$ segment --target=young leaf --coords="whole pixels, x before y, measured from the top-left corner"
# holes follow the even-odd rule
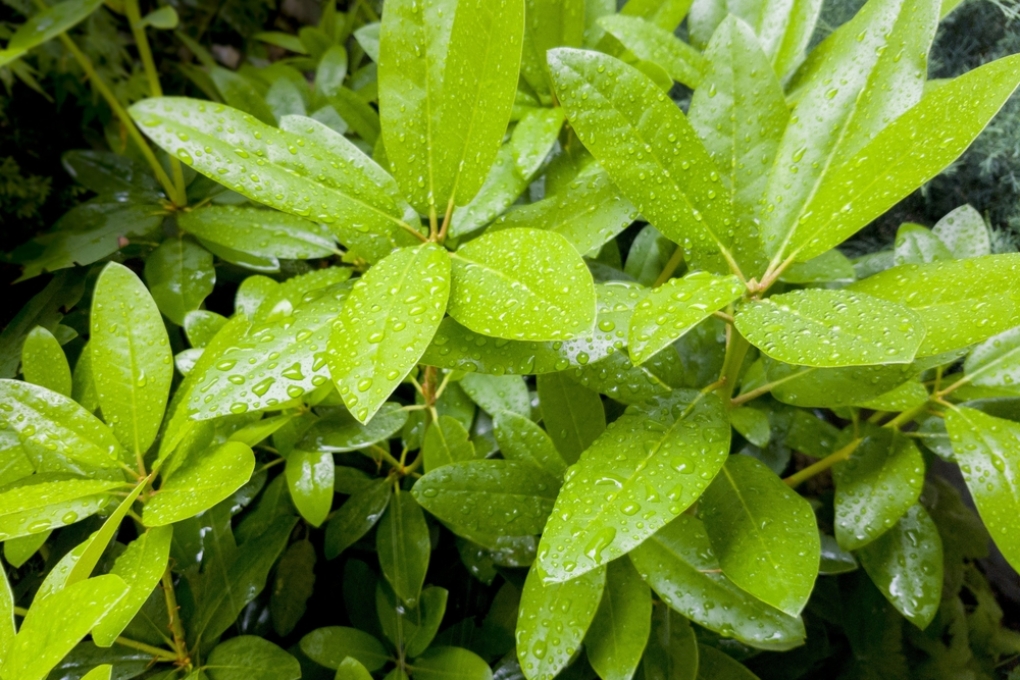
[[[112,262],[104,268],[97,281],[93,297],[90,326],[91,334],[89,345],[97,392],[103,415],[120,442],[136,457],[140,457],[154,441],[163,418],[173,374],[172,357],[167,334],[160,312],[145,286],[132,271],[121,265]]]
[[[736,276],[719,276],[704,272],[694,272],[682,278],[674,278],[650,292],[635,308],[628,331],[628,344],[632,362],[638,364],[643,363],[676,340],[714,312],[721,309],[741,296],[745,288]]]
[[[528,418],[516,413],[504,411],[496,414],[493,431],[496,441],[504,458],[531,464],[557,479],[561,479],[568,466],[557,450],[551,438],[543,429]]]
[[[651,628],[652,603],[650,589],[627,558],[622,558],[608,563],[606,573],[606,586],[599,606],[585,639],[587,658],[602,680],[629,680],[633,677],[649,639]]]
[[[897,231],[893,261],[895,265],[910,264],[922,264],[940,260],[947,260],[954,259],[952,254],[943,242],[928,229],[920,225],[909,223],[903,223]]]
[[[333,454],[328,452],[304,451],[296,449],[288,453],[285,472],[291,496],[295,506],[303,518],[314,527],[319,527],[325,520],[331,509],[334,492],[334,465]]]
[[[396,489],[379,525],[376,536],[376,547],[382,572],[398,597],[409,606],[416,606],[428,566],[431,547],[428,528],[423,512],[412,494]]]
[[[601,398],[597,393],[580,385],[562,372],[538,376],[537,387],[545,427],[558,450],[568,464],[576,463],[580,456],[605,430],[606,417]]]
[[[963,259],[983,256],[991,254],[992,250],[988,228],[981,214],[970,205],[963,205],[947,214],[936,223],[931,232],[942,241],[956,259]]]
[[[558,581],[571,579],[627,553],[681,513],[697,499],[722,467],[729,449],[731,431],[722,401],[710,393],[701,397],[695,391],[677,390],[670,398],[659,401],[652,414],[633,409],[613,423],[583,454],[567,475],[539,547],[539,562],[548,580]]]
[[[370,269],[355,285],[334,325],[328,344],[328,365],[335,384],[346,406],[360,423],[367,423],[400,383],[415,366],[433,337],[446,309],[450,288],[450,264],[445,251],[433,243],[417,247],[398,250]]]
[[[5,569],[0,572],[0,658],[7,659],[16,636],[17,630],[15,622],[15,599]]]
[[[326,668],[337,669],[347,657],[352,657],[370,671],[380,670],[389,660],[389,654],[380,642],[370,634],[354,628],[335,626],[315,629],[300,639],[300,649],[307,657]]]
[[[457,462],[472,460],[476,457],[475,449],[463,424],[453,417],[441,415],[438,419],[429,425],[425,433],[420,455],[424,456],[424,468],[427,473],[439,467]]]
[[[414,498],[427,510],[449,526],[455,533],[484,546],[498,547],[500,538],[536,535],[541,532],[552,509],[559,486],[555,478],[529,464],[511,460],[476,460],[449,464],[432,471],[417,481],[412,491]]]
[[[42,326],[36,326],[25,338],[21,356],[21,368],[25,381],[38,385],[67,397],[71,397],[72,387],[72,376],[64,351],[52,333]]]
[[[526,680],[552,680],[567,666],[580,645],[597,612],[606,582],[606,571],[604,567],[591,570],[571,580],[560,582],[544,582],[542,571],[536,566],[529,570],[522,593],[516,633],[516,654]]]
[[[805,634],[803,622],[799,618],[791,617],[769,606],[736,586],[724,575],[701,521],[689,515],[681,515],[629,554],[640,575],[670,607],[707,629],[732,637],[752,647],[780,651],[802,644]]]
[[[276,116],[263,97],[249,79],[239,73],[214,65],[209,71],[209,77],[215,85],[225,103],[234,108],[249,114],[263,123],[274,127],[277,123]]]
[[[839,290],[805,289],[777,295],[742,305],[736,314],[735,325],[748,341],[773,358],[791,364],[819,367],[835,367],[906,363],[912,362],[925,336],[926,328],[919,315],[906,306],[867,295]]]
[[[350,497],[327,523],[324,544],[324,552],[327,559],[333,559],[361,538],[376,524],[387,508],[391,497],[392,485],[387,479],[377,479]]]
[[[524,1],[516,0],[494,4],[479,0],[446,0],[426,7],[410,0],[390,0],[383,17],[380,33],[379,94],[384,141],[396,178],[419,213],[442,212],[447,204],[464,205],[476,194],[490,168],[507,127],[518,81],[524,26]]]
[[[480,657],[467,649],[448,647],[435,647],[430,649],[414,661],[414,675],[420,680],[492,680],[493,673],[488,664]]]
[[[997,545],[1011,565],[1020,565],[1020,535],[1016,530],[1020,509],[1020,486],[1016,481],[1020,471],[1020,424],[991,416],[971,408],[960,407],[947,411],[945,422],[960,469],[980,515]]]
[[[178,238],[165,240],[146,260],[144,274],[152,296],[160,311],[176,325],[183,325],[186,314],[199,308],[205,299],[213,290],[216,279],[212,255],[189,239]]]
[[[178,224],[180,228],[206,242],[210,242],[245,253],[260,257],[295,259],[307,259],[327,257],[338,253],[333,237],[328,228],[294,215],[271,210],[228,205],[224,206],[209,206],[184,213],[178,217]]]
[[[850,285],[850,290],[904,305],[917,314],[928,331],[917,352],[918,357],[932,356],[965,347],[1020,324],[1020,306],[1016,301],[1020,294],[1020,255],[1011,253],[954,261],[941,261],[928,264],[894,267]]]
[[[513,375],[501,376],[473,373],[464,376],[459,385],[469,397],[485,411],[493,416],[506,411],[526,417],[531,415],[531,400],[526,383],[522,377]]]
[[[111,680],[112,676],[113,666],[109,664],[104,664],[94,668],[83,676],[82,676],[81,680]],[[167,7],[163,9],[171,9],[173,8]]]
[[[638,58],[662,66],[671,78],[693,89],[697,89],[702,82],[704,74],[711,62],[698,51],[673,34],[673,29],[665,29],[638,17],[627,16],[622,14],[602,17],[598,23],[604,30],[613,36],[632,53]]]
[[[718,251],[729,252],[733,220],[732,207],[721,193],[720,174],[694,130],[678,107],[646,76],[636,69],[610,56],[586,51],[560,48],[550,52],[549,61],[560,102],[578,136],[637,210],[673,241],[684,245],[696,267],[718,271],[726,268],[718,259]]]
[[[196,515],[228,497],[250,479],[255,463],[254,455],[249,447],[239,442],[234,441],[226,443],[194,460],[190,460],[163,481],[158,490],[145,506],[143,520],[146,526],[153,527],[174,523]]]
[[[869,428],[863,432],[864,438],[847,461],[837,464],[833,471],[836,490],[834,503],[835,519],[835,536],[840,547],[846,550],[856,550],[870,543],[892,527],[895,523],[918,499],[924,479],[924,463],[920,452],[912,440],[884,428]]]
[[[451,316],[470,329],[485,335],[518,340],[565,340],[591,332],[595,322],[596,296],[591,275],[578,253],[565,238],[552,232],[530,229],[514,229],[490,232],[463,246],[451,255],[452,271],[449,310]]]
[[[1015,384],[1020,384],[1020,328],[1011,328],[986,340],[973,348],[964,363],[964,372],[970,384],[981,386],[998,387],[1009,387]]]
[[[943,575],[943,555],[942,544],[937,527],[921,505],[915,503],[894,526],[859,552],[861,563],[871,579],[895,608],[921,630],[925,629],[938,612],[942,597]]]
[[[302,673],[298,660],[276,645],[263,638],[252,635],[241,635],[216,645],[208,657],[205,667],[210,680],[300,680]]]

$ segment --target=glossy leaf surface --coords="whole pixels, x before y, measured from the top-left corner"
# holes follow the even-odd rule
[[[35,384],[70,398],[72,390],[72,380],[71,371],[64,351],[52,333],[43,327],[37,325],[26,337],[22,348],[21,369],[25,381]]]
[[[649,587],[642,579],[628,559],[622,558],[608,564],[606,570],[606,584],[599,607],[585,638],[585,648],[589,662],[603,680],[629,680],[634,674],[640,662],[651,633],[652,616],[652,604]]]
[[[143,519],[148,527],[161,526],[183,520],[211,507],[229,496],[250,479],[255,464],[254,455],[249,447],[242,442],[228,442],[180,467],[161,484],[157,492],[144,508]]]
[[[333,237],[328,228],[294,215],[278,212],[235,206],[210,206],[182,214],[178,221],[181,229],[203,240],[259,257],[302,259],[328,257],[337,253]]]
[[[410,606],[415,606],[421,591],[429,561],[431,548],[428,529],[422,509],[411,493],[395,490],[377,530],[376,543],[380,566],[384,575],[398,597]]]

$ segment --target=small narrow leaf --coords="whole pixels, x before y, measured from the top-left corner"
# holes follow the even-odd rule
[[[334,462],[332,452],[312,452],[295,449],[288,454],[285,471],[291,497],[297,510],[308,523],[318,528],[326,519],[331,509],[334,492]]]
[[[242,443],[234,441],[224,444],[195,460],[190,460],[163,481],[156,493],[146,505],[143,514],[143,520],[147,526],[154,527],[173,523],[189,518],[227,498],[250,479],[255,463],[254,456],[250,448]]]
[[[588,659],[602,680],[629,680],[633,677],[649,639],[652,620],[652,605],[650,589],[637,572],[628,558],[622,558],[609,563],[606,572],[606,586],[597,612],[585,638],[585,647]]]
[[[327,257],[338,253],[333,237],[328,228],[294,215],[276,211],[237,206],[209,206],[184,213],[178,218],[178,225],[182,230],[203,240],[255,256],[292,259],[307,259]]]
[[[250,635],[241,635],[216,645],[208,657],[205,668],[210,680],[300,680],[302,673],[298,660],[276,645],[261,637]]]
[[[72,387],[72,376],[65,353],[59,343],[50,331],[38,325],[25,337],[21,358],[21,370],[26,381],[38,385],[67,397],[71,397]]]
[[[553,373],[539,376],[537,386],[545,427],[557,448],[568,464],[576,463],[580,456],[605,430],[606,417],[601,398],[596,392],[580,385],[563,373]]]
[[[352,495],[339,509],[327,524],[324,545],[324,552],[327,559],[332,559],[336,557],[366,534],[379,520],[387,508],[391,497],[392,485],[387,479],[377,479]]]
[[[504,458],[531,464],[560,480],[568,466],[555,447],[551,438],[543,429],[528,418],[512,412],[505,411],[495,415],[493,431],[496,441]]]
[[[431,547],[428,528],[421,508],[411,493],[396,489],[377,530],[376,543],[381,570],[397,596],[409,606],[415,606],[419,597],[429,562]]]

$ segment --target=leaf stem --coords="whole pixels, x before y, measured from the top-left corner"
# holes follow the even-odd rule
[[[682,247],[677,246],[664,268],[653,284],[653,288],[658,288],[669,280],[675,272],[684,261],[684,252]]]
[[[762,385],[759,387],[732,398],[730,402],[732,406],[737,406],[750,401],[769,392],[776,387],[786,382],[802,375],[809,370],[814,369],[805,369],[805,370]]]
[[[854,452],[862,440],[860,439],[854,439],[850,443],[833,453],[817,461],[811,465],[782,480],[790,487],[795,487],[821,472],[830,468],[837,463],[847,460]]]
[[[399,469],[401,465],[400,461],[393,457],[391,453],[378,445],[371,445],[370,450],[379,454],[381,460],[384,460],[393,467]]]
[[[161,578],[161,582],[169,617],[168,625],[172,633],[174,645],[174,660],[180,665],[191,665],[187,650],[185,633],[179,614],[179,606],[177,602],[170,567],[168,566]]]
[[[731,398],[736,386],[741,367],[750,348],[750,344],[733,325],[728,325],[727,330],[727,342],[723,365],[720,374],[720,381],[719,390],[727,400]]]
[[[454,201],[452,196],[448,202],[446,211],[440,229],[438,233],[437,240],[439,243],[443,243],[447,237],[450,226],[452,214],[454,209]]]

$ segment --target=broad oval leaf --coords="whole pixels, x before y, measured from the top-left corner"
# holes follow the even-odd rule
[[[318,527],[325,521],[331,509],[334,492],[334,462],[332,452],[312,452],[296,449],[288,453],[285,472],[292,500],[299,513],[311,526]]]
[[[206,672],[211,680],[299,680],[302,675],[299,661],[275,644],[261,637],[253,635],[241,635],[216,645],[208,657],[204,667]]]
[[[206,241],[259,257],[286,259],[306,259],[327,257],[339,254],[329,229],[297,216],[277,211],[237,206],[209,206],[183,213],[178,218],[178,224],[182,230]]]
[[[420,680],[492,680],[493,673],[487,662],[473,652],[459,647],[441,646],[431,648],[413,662],[413,675]]]
[[[735,326],[748,341],[773,358],[789,364],[819,367],[837,367],[905,363],[912,361],[925,336],[925,328],[918,315],[905,306],[870,296],[838,290],[804,289],[774,296],[742,305],[736,314]]]
[[[414,248],[406,248],[395,252],[371,268],[355,285],[334,325],[329,340],[328,365],[334,381],[345,404],[358,421],[366,424],[417,363],[434,336],[445,311],[450,290],[450,263],[445,251],[434,243]]]
[[[152,296],[161,312],[175,324],[184,325],[186,314],[199,309],[205,299],[213,290],[216,279],[212,254],[189,239],[177,238],[164,241],[146,260],[144,274]]]
[[[578,462],[569,469],[539,547],[539,562],[547,579],[561,581],[575,578],[630,551],[689,507],[697,499],[722,467],[729,449],[731,431],[722,401],[713,394],[700,395],[694,391],[678,390],[668,399],[661,400],[651,413],[632,410],[617,420],[582,454]]]
[[[25,380],[67,397],[72,395],[72,376],[64,350],[50,331],[41,326],[35,326],[25,338],[21,356],[21,369]]]
[[[606,580],[606,568],[602,567],[588,571],[571,580],[560,582],[545,581],[541,569],[536,565],[529,570],[522,593],[516,632],[516,655],[525,677],[529,680],[552,680],[567,666],[579,648],[599,606]]]
[[[699,512],[724,573],[732,582],[764,602],[792,616],[799,615],[811,594],[818,573],[820,556],[820,540],[813,510],[808,502],[780,480],[765,464],[749,456],[736,455],[730,457],[715,480],[705,491],[699,504]]]
[[[507,411],[526,417],[531,415],[531,400],[526,382],[522,377],[513,375],[499,376],[480,374],[469,374],[464,376],[460,382],[460,386],[467,395],[483,410],[494,416],[502,412]]]
[[[376,547],[382,572],[398,597],[409,606],[416,606],[424,581],[430,558],[431,544],[428,527],[422,509],[411,493],[395,489],[385,513],[380,521],[376,534]]]
[[[189,518],[227,498],[250,479],[255,463],[254,456],[250,448],[241,442],[230,441],[209,452],[202,452],[175,470],[162,484],[146,505],[143,514],[143,522],[150,527],[166,525]]]
[[[450,315],[468,328],[484,335],[517,340],[566,340],[591,332],[594,326],[596,311],[596,295],[592,276],[578,253],[563,236],[549,231],[520,228],[490,232],[466,244],[452,254],[452,280],[449,309]]]
[[[557,450],[550,436],[538,425],[528,418],[518,414],[506,411],[495,415],[493,431],[496,441],[504,458],[528,463],[544,471],[555,478],[561,479],[566,469],[567,464]]]
[[[963,259],[988,255],[992,252],[989,231],[984,219],[980,213],[971,206],[965,204],[948,213],[938,221],[932,229],[933,233],[943,242],[956,259]]]
[[[1011,388],[1015,385],[1020,385],[1020,328],[1012,328],[988,339],[973,348],[964,363],[965,376],[970,384],[981,386]]]
[[[602,680],[631,680],[641,660],[651,632],[652,616],[652,605],[650,589],[627,558],[622,558],[609,563],[606,570],[606,584],[599,607],[585,638],[587,658]]]
[[[123,445],[135,456],[141,456],[154,441],[163,418],[173,374],[172,356],[166,329],[157,306],[145,286],[133,272],[122,265],[112,262],[104,268],[97,281],[92,302],[89,346],[96,389],[104,418]]]
[[[381,642],[366,632],[351,627],[332,626],[315,629],[300,639],[300,649],[308,658],[327,668],[337,669],[346,657],[357,659],[367,670],[374,671],[383,667],[389,659],[389,654]]]

